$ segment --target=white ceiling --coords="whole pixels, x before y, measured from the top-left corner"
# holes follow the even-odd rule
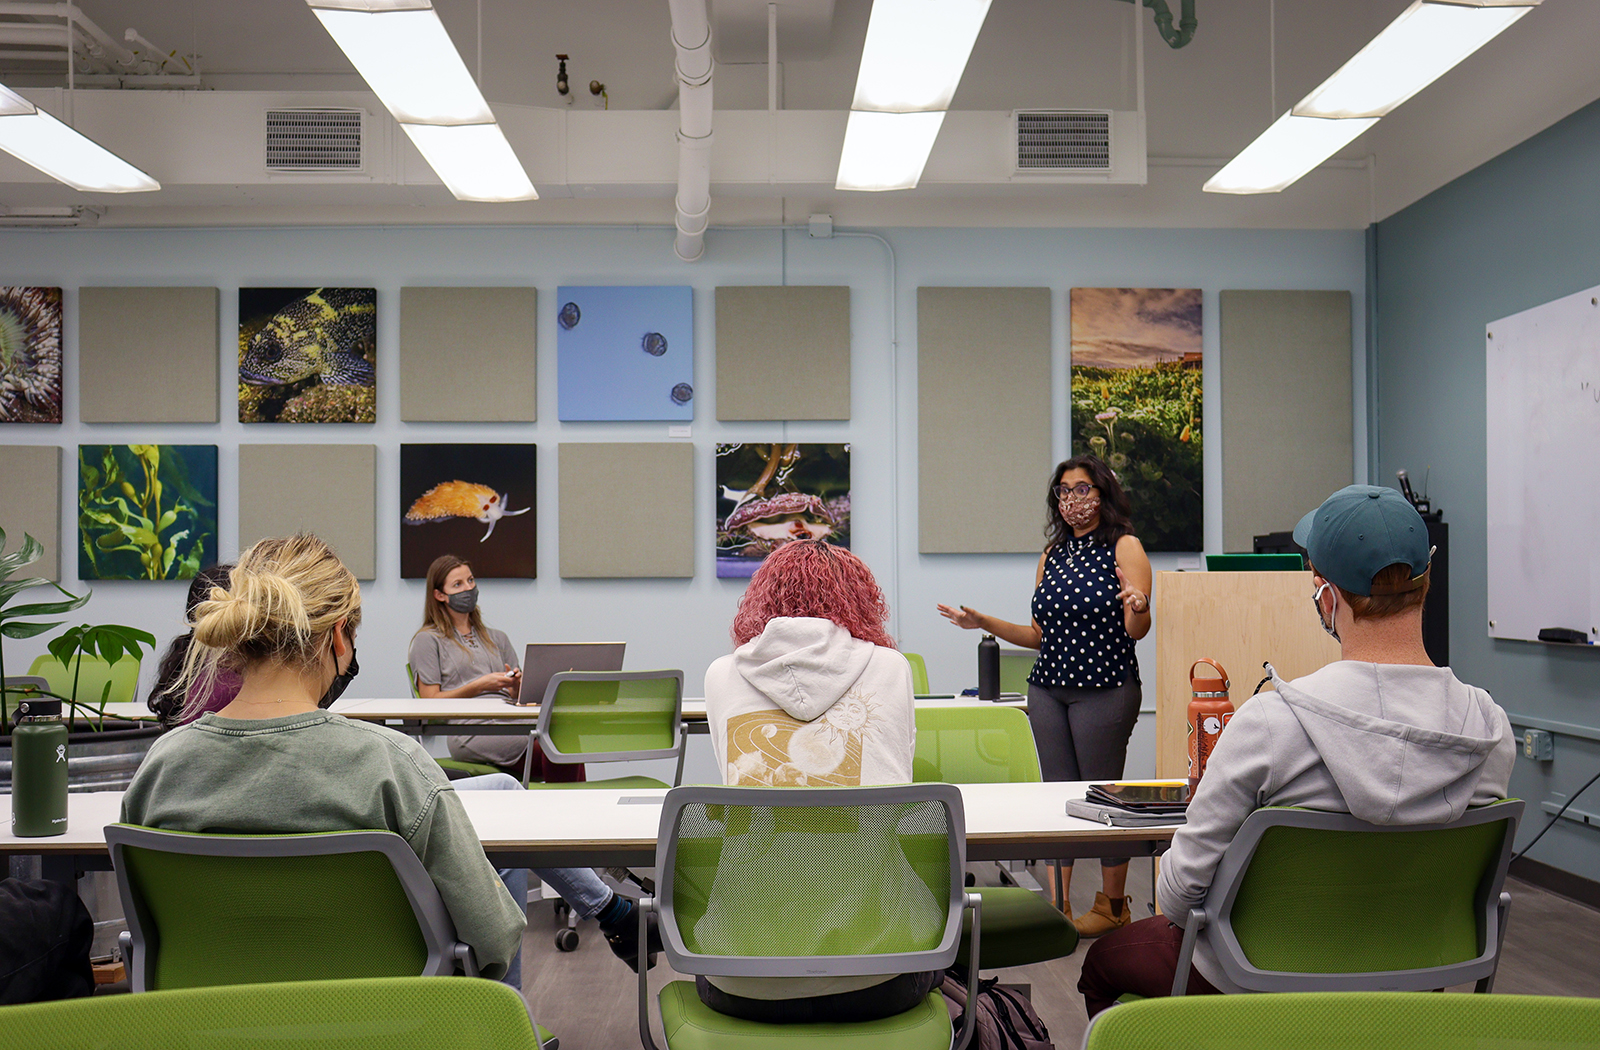
[[[849,194],[816,184],[713,194],[713,223],[793,222],[821,210],[847,225],[960,225],[1356,228],[1388,215],[1600,96],[1600,4],[1590,0],[1548,0],[1497,40],[1355,141],[1342,156],[1281,194],[1245,198],[1200,193],[1210,173],[1374,36],[1409,0],[1197,0],[1198,32],[1182,50],[1167,48],[1144,13],[1149,174],[1146,186],[973,187],[958,193],[932,185],[899,194]],[[667,0],[434,0],[469,69],[477,66],[481,11],[482,87],[509,127],[547,107],[586,113],[601,106],[586,90],[591,78],[605,82],[612,111],[669,109],[676,100]],[[7,157],[0,164],[0,207],[91,202],[106,205],[105,225],[195,225],[292,222],[671,222],[670,189],[573,195],[514,205],[459,205],[434,185],[342,187],[283,185],[230,193],[216,187],[188,187],[177,155],[205,149],[205,141],[160,150],[146,133],[112,145],[171,186],[162,193],[95,198],[44,182]],[[956,110],[1006,111],[1031,107],[1133,108],[1132,7],[1117,0],[995,0],[954,102]],[[77,0],[84,11],[115,38],[130,26],[161,47],[198,56],[203,91],[358,92],[365,86],[301,0]],[[836,0],[831,35],[824,50],[780,58],[783,109],[844,111],[850,105],[870,0]],[[764,110],[768,99],[766,63],[723,63],[714,72],[717,110]],[[61,70],[0,60],[0,81],[15,87],[60,86]],[[569,53],[573,96],[565,101],[555,92],[555,53]],[[638,150],[672,150],[669,139],[639,143]],[[531,174],[541,166],[513,133]],[[737,149],[726,124],[717,148]]]

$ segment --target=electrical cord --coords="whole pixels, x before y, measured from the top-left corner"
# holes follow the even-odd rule
[[[1511,858],[1513,862],[1525,856],[1549,829],[1556,824],[1569,806],[1589,787],[1600,779],[1600,771],[1575,792],[1570,795],[1566,801],[1541,831],[1520,851]]]

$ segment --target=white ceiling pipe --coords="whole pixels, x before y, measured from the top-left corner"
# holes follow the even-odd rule
[[[706,0],[669,0],[674,45],[677,53],[675,66],[679,89],[680,128],[677,137],[679,144],[679,173],[675,223],[677,232],[673,251],[682,261],[693,262],[703,256],[705,231],[710,207],[710,151],[713,139],[712,119],[713,103],[712,80],[713,63]]]

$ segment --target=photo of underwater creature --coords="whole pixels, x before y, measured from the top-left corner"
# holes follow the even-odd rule
[[[62,423],[61,397],[62,289],[52,287],[0,287],[0,423]]]
[[[721,443],[716,445],[716,575],[720,578],[743,578],[751,576],[770,552],[782,544],[798,538],[822,539],[848,549],[850,545],[851,515],[850,444],[796,444]]]
[[[239,294],[239,420],[246,423],[375,423],[376,291],[372,288],[316,288],[241,288]]]
[[[1072,288],[1070,293],[1072,452],[1097,454],[1113,468],[1130,500],[1134,532],[1148,551],[1200,552],[1203,545],[1202,452],[1202,294],[1200,289]]]
[[[689,286],[564,286],[557,290],[558,416],[561,421],[692,420],[694,414],[693,295]]]
[[[401,577],[425,579],[429,564],[441,554],[451,553],[470,562],[477,578],[536,578],[536,444],[402,444],[401,449]]]
[[[190,579],[217,561],[217,530],[218,454],[216,445],[79,445],[78,578],[147,580]]]

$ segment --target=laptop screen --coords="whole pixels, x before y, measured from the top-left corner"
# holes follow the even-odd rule
[[[522,685],[519,691],[519,703],[537,704],[542,701],[551,677],[558,673],[568,671],[620,671],[623,666],[625,642],[589,642],[585,643],[529,643],[525,650]]]

